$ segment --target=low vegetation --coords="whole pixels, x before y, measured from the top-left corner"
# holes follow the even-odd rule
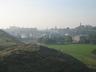
[[[86,67],[87,66],[78,60],[69,55],[61,53],[62,52],[52,49],[48,48],[44,46],[35,45],[31,45],[27,44],[29,45],[22,45],[18,46],[15,48],[9,48],[11,49],[4,50],[0,52],[0,72],[82,72],[80,71],[85,72],[96,72],[92,70]],[[34,50],[35,49],[37,50]]]
[[[96,55],[96,49],[91,52]]]
[[[84,63],[88,66],[92,68],[96,68],[96,58],[95,60],[92,56],[92,51],[94,50],[96,50],[96,45],[94,45],[88,44],[90,45],[86,44],[72,44],[68,45],[46,45],[50,48],[52,48],[60,51],[67,54],[71,55]],[[96,51],[94,51],[94,52],[95,52]]]

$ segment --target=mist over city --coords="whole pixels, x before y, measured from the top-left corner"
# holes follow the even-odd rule
[[[0,0],[0,72],[96,72],[96,0]]]
[[[0,28],[6,28],[11,26],[28,27],[28,28],[31,27],[36,27],[40,29],[51,28],[55,27],[56,26],[60,28],[70,27],[74,27],[79,26],[80,22],[81,22],[85,25],[91,25],[96,26],[96,1],[94,0],[77,0],[79,1],[75,0],[45,0],[47,1],[43,0],[0,0]]]

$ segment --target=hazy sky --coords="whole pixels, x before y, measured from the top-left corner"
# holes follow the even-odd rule
[[[0,0],[0,28],[5,27],[13,26],[28,27],[36,27],[42,29],[46,28],[50,28],[55,27],[55,26],[64,28],[67,27],[75,27],[79,25],[81,21],[84,24],[96,25],[96,0]]]

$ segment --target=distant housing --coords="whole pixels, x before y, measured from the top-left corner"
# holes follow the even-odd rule
[[[73,36],[72,39],[73,43],[79,43],[80,41],[80,35],[75,35],[77,36]]]

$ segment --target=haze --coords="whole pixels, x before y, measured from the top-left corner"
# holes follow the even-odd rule
[[[29,27],[36,27],[40,29],[49,28],[55,27],[56,26],[60,28],[71,27],[75,27],[79,25],[81,21],[85,26],[85,24],[90,25],[96,26],[96,0],[0,0],[0,28],[6,28],[12,26]]]

